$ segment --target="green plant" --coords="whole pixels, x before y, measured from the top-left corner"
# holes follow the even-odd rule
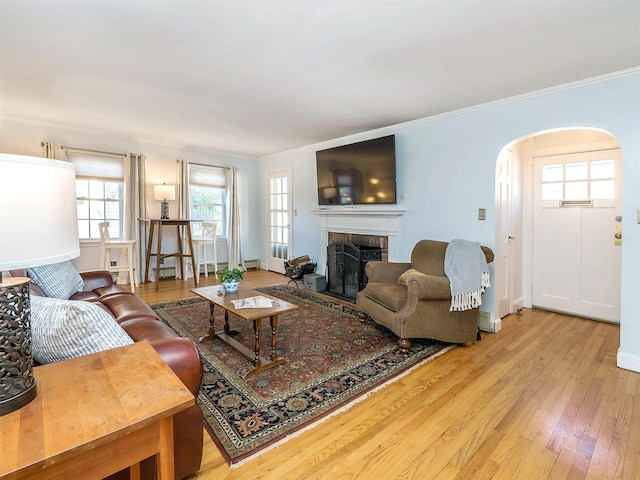
[[[226,265],[223,269],[219,269],[216,273],[219,280],[224,283],[227,282],[239,281],[239,280],[243,279],[244,272],[238,268],[233,268],[231,271]],[[238,264],[238,267],[242,267],[242,264]]]

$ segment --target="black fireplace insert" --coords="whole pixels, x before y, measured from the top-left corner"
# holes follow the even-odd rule
[[[344,242],[335,242],[328,245],[327,250],[328,284],[328,291],[332,294],[350,300],[355,300],[357,293],[365,287],[368,280],[365,273],[365,267],[367,262],[375,260],[381,260],[382,250],[377,247],[360,246]]]

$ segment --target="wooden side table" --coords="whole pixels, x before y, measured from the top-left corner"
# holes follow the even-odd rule
[[[173,415],[193,405],[195,398],[155,351],[147,341],[130,345],[35,368],[34,372],[38,385],[37,397],[24,407],[0,418],[0,480],[25,479],[60,480],[73,478],[101,479],[130,466],[132,480],[139,480],[140,472],[139,461],[156,454],[159,480],[174,480]]]
[[[150,219],[144,218],[139,220],[150,222],[150,226],[146,257],[146,263],[144,281],[147,282],[149,270],[150,260],[152,256],[156,257],[155,274],[155,291],[159,290],[160,265],[162,259],[175,256],[178,260],[180,273],[184,280],[185,274],[183,266],[183,258],[190,258],[194,269],[194,285],[198,286],[199,276],[195,271],[195,265],[193,249],[193,242],[191,230],[191,220],[185,219]],[[177,236],[178,252],[168,253],[162,253],[162,234],[163,226],[175,226],[177,231]],[[156,253],[152,250],[154,231],[157,227],[157,232]],[[185,253],[183,246],[183,240],[185,233],[189,246],[189,252]]]

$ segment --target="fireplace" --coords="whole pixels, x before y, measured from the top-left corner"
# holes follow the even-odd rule
[[[382,250],[380,247],[361,245],[357,245],[347,242],[333,242],[328,245],[327,250],[328,288],[329,293],[351,300],[355,300],[357,293],[365,287],[367,282],[367,278],[365,272],[365,266],[369,261],[382,259]]]
[[[320,217],[321,222],[320,237],[320,252],[321,256],[318,262],[319,273],[324,274],[329,278],[327,253],[329,244],[333,242],[344,242],[356,245],[380,248],[382,261],[403,261],[404,257],[400,250],[399,234],[401,230],[401,219],[406,210],[399,206],[389,206],[368,208],[361,206],[357,208],[319,208],[313,211]]]

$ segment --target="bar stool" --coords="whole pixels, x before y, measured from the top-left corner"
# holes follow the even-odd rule
[[[100,254],[100,268],[108,271],[114,273],[128,272],[131,291],[135,293],[135,286],[140,285],[135,273],[137,262],[136,240],[111,240],[109,232],[109,222],[101,222],[99,225],[101,243]],[[121,251],[117,265],[111,266],[111,250],[115,249]]]
[[[208,264],[213,263],[214,267],[214,273],[218,271],[216,242],[217,236],[217,223],[211,222],[203,222],[203,228],[201,237],[191,239],[192,240],[194,248],[196,268],[194,268],[194,275],[200,275],[200,266],[204,264],[204,271],[205,277],[208,277]],[[213,245],[213,257],[211,261],[208,261],[207,256],[207,245]]]

